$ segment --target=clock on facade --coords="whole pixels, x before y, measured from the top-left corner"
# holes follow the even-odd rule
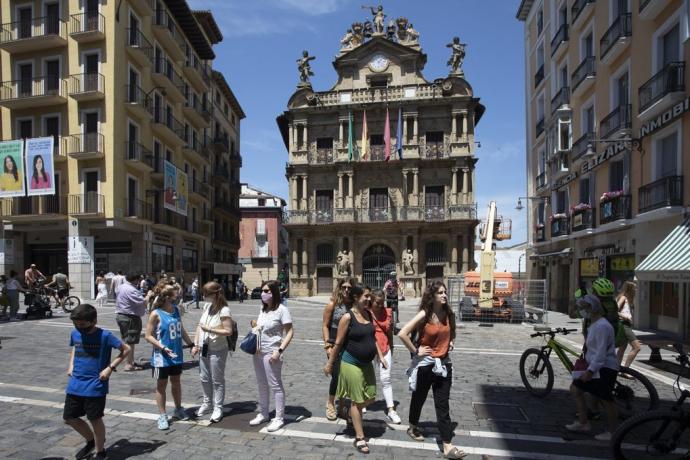
[[[371,59],[369,63],[369,68],[374,72],[381,72],[387,69],[390,61],[387,57],[381,54],[375,54]]]

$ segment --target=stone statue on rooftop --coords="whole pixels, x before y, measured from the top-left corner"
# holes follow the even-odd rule
[[[353,42],[355,37],[354,36],[352,29],[350,27],[340,41],[341,45],[341,51],[349,50],[353,48],[354,47]]]
[[[406,39],[405,43],[411,45],[418,44],[419,37],[419,33],[414,29],[412,23],[408,23],[407,25],[406,32]]]
[[[466,44],[460,43],[459,37],[454,37],[452,43],[445,45],[452,49],[452,54],[449,60],[448,59],[447,65],[451,67],[450,75],[460,75],[463,73],[461,68],[465,57],[465,50]]]
[[[386,33],[387,39],[392,41],[395,40],[396,34],[396,25],[394,20],[390,19],[386,28]]]
[[[300,73],[300,82],[299,86],[311,86],[309,78],[315,74],[311,70],[309,62],[312,60],[316,60],[314,56],[309,56],[308,50],[304,50],[301,58],[297,60],[298,66],[298,70]]]
[[[351,48],[356,48],[364,43],[365,36],[364,25],[361,23],[357,22],[352,24],[351,31],[352,29],[352,36],[350,40]]]
[[[373,35],[384,35],[384,24],[386,15],[384,14],[382,5],[378,5],[375,9],[373,6],[362,6],[363,9],[370,9],[373,16]]]

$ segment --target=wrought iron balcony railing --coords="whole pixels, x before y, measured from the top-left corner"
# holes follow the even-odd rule
[[[600,53],[602,60],[606,55],[621,38],[632,36],[632,26],[631,13],[621,15],[615,19],[609,28],[600,39]]]
[[[642,213],[669,206],[681,206],[683,203],[683,176],[668,176],[660,179],[639,188],[638,196],[639,202],[639,212]]]
[[[685,61],[670,62],[656,74],[641,86],[638,91],[639,103],[639,113],[641,113],[668,94],[674,92],[685,92]]]

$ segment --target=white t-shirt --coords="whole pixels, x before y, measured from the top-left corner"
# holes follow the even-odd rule
[[[283,325],[293,323],[288,309],[285,305],[281,304],[274,310],[265,312],[260,311],[257,324],[261,328],[261,350],[263,353],[272,352],[278,350],[283,337]]]
[[[231,317],[231,309],[227,306],[222,307],[220,311],[213,315],[209,316],[209,314],[212,304],[208,303],[201,316],[199,324],[214,329],[222,327],[222,318],[227,318]],[[227,343],[226,336],[201,331],[202,336],[201,336],[199,344],[200,347],[208,337],[209,348],[214,350],[221,349],[224,347],[227,348]]]

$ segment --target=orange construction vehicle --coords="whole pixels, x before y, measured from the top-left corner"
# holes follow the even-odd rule
[[[479,271],[466,272],[464,278],[464,296],[461,303],[461,315],[463,320],[503,320],[513,322],[521,322],[524,318],[524,308],[522,304],[512,299],[513,291],[513,283],[512,274],[508,272],[495,272],[495,241],[501,241],[511,238],[511,220],[497,215],[496,202],[490,202],[486,220],[480,228],[480,238],[483,242],[479,267]]]

